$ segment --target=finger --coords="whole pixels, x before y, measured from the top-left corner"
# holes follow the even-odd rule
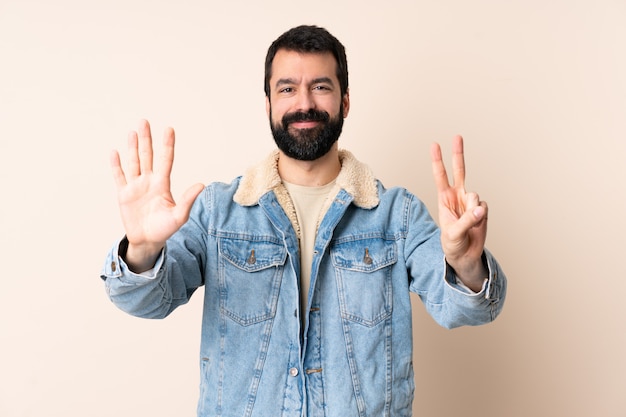
[[[152,140],[150,126],[147,120],[142,120],[140,123],[138,135],[138,148],[139,164],[140,170],[142,174],[148,173],[152,172],[153,156]]]
[[[138,139],[137,134],[134,130],[128,134],[128,159],[129,157],[127,171],[130,178],[136,177],[140,175],[140,170],[138,150]]]
[[[157,168],[159,173],[164,176],[169,177],[171,173],[174,159],[175,139],[175,131],[171,128],[166,128],[163,139],[163,151],[159,159],[159,164]]]
[[[452,164],[454,184],[455,187],[463,189],[465,185],[465,171],[464,150],[463,139],[460,135],[456,135],[453,141],[452,154]]]
[[[110,164],[112,171],[115,184],[117,188],[122,187],[126,185],[126,180],[125,175],[121,166],[119,154],[116,150],[113,150],[110,155]]]
[[[465,209],[468,210],[472,210],[478,206],[480,205],[480,199],[477,193],[466,193],[465,196]]]
[[[432,170],[435,183],[438,191],[443,191],[449,188],[448,176],[442,159],[441,149],[438,143],[433,143],[431,146],[431,152]]]

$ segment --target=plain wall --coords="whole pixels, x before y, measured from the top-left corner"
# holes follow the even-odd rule
[[[348,52],[352,106],[339,143],[367,163],[387,186],[402,185],[419,195],[436,215],[435,196],[428,150],[432,141],[441,142],[448,164],[451,139],[457,132],[466,138],[467,189],[478,192],[490,205],[488,246],[500,261],[509,277],[509,293],[504,312],[492,325],[448,331],[437,327],[414,296],[416,393],[415,416],[520,417],[626,417],[626,358],[624,251],[626,200],[626,2],[622,0],[534,0],[298,1],[0,0],[0,257],[0,415],[4,417],[83,416],[194,416],[199,384],[198,357],[202,292],[164,321],[149,321],[125,315],[108,301],[99,274],[107,249],[123,234],[108,160],[112,148],[126,154],[126,136],[143,117],[151,120],[158,143],[166,125],[177,131],[177,154],[172,178],[175,197],[194,182],[229,181],[273,148],[263,97],[263,61],[268,44],[289,27],[305,23],[325,26],[344,43]]]

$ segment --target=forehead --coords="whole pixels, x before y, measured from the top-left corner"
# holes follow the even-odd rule
[[[282,49],[280,49],[276,54],[272,62],[272,69],[270,83],[273,86],[279,79],[290,79],[302,81],[324,77],[329,78],[334,82],[338,84],[336,72],[337,63],[331,52],[315,53],[305,53]]]

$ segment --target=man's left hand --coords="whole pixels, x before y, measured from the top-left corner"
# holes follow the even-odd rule
[[[477,193],[465,191],[465,166],[463,140],[462,136],[456,136],[453,141],[452,152],[452,186],[449,182],[448,175],[442,159],[441,147],[435,142],[431,147],[431,155],[433,174],[438,193],[438,206],[442,248],[448,263],[455,271],[456,275],[466,286],[475,291],[480,291],[487,273],[482,261],[482,257],[487,231],[488,208],[486,202],[481,201]]]

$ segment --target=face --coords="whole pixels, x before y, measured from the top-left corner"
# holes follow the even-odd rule
[[[275,55],[272,65],[272,75],[270,79],[270,97],[266,99],[267,110],[273,135],[279,149],[289,157],[300,160],[312,161],[326,155],[341,134],[343,119],[347,116],[349,108],[349,97],[347,93],[342,97],[336,73],[336,62],[331,53],[300,53],[292,51],[280,50]]]

